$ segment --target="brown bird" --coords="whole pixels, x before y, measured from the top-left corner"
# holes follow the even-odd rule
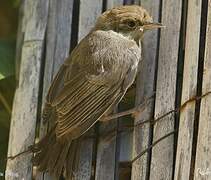
[[[46,104],[42,114],[45,121],[55,120],[55,125],[47,135],[38,143],[32,148],[36,153],[33,162],[40,171],[48,171],[58,179],[66,164],[66,176],[70,179],[74,174],[72,171],[74,160],[76,158],[77,144],[77,139],[90,129],[100,118],[120,101],[133,82],[137,72],[138,64],[141,58],[141,54],[140,41],[145,31],[151,29],[163,27],[160,23],[153,23],[152,19],[148,12],[143,7],[132,5],[134,6],[123,6],[114,8],[105,12],[98,18],[95,26],[90,32],[77,46],[63,64],[50,87],[46,100]]]

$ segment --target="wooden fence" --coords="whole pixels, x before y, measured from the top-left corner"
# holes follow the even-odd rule
[[[205,0],[127,0],[22,0],[20,11],[17,47],[17,74],[18,84],[14,100],[11,123],[8,156],[14,156],[24,151],[38,139],[44,136],[51,125],[43,124],[40,116],[43,103],[50,84],[59,67],[75,46],[89,31],[102,11],[118,5],[127,4],[140,4],[149,10],[155,21],[160,21],[167,27],[160,31],[153,31],[146,34],[143,41],[143,57],[135,85],[131,88],[123,101],[119,106],[118,111],[131,107],[134,97],[137,108],[146,98],[155,94],[151,100],[147,102],[144,109],[135,115],[134,119],[130,117],[121,118],[104,123],[99,123],[89,131],[87,136],[81,143],[79,165],[75,170],[77,180],[87,180],[91,179],[102,180],[130,180],[211,180],[211,174],[211,58],[211,0]],[[29,180],[33,177],[37,180],[48,180],[52,179],[48,174],[39,173],[31,165],[32,154],[24,154],[12,159],[8,159],[6,173],[6,180],[19,179]]]

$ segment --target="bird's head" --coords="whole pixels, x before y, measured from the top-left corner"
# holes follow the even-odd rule
[[[152,18],[149,14],[143,7],[135,5],[127,5],[129,6],[124,6],[116,7],[103,13],[98,19],[94,29],[97,30],[106,30],[104,31],[112,30],[130,38],[134,39],[137,43],[141,39],[145,31],[147,30],[164,27],[162,24],[153,22]]]

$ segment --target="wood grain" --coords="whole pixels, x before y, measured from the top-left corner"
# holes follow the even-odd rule
[[[114,180],[115,174],[115,167],[116,153],[115,155],[116,149],[116,135],[114,134],[112,134],[110,138],[108,136],[106,132],[107,132],[118,125],[117,124],[116,120],[112,120],[111,122],[102,122],[100,125],[99,132],[102,134],[107,135],[107,138],[103,137],[99,137],[97,147],[96,169],[96,171],[95,180],[105,180],[109,179],[110,180]]]
[[[157,29],[152,31],[148,32],[144,35],[142,46],[142,60],[139,66],[139,72],[137,76],[136,100],[136,106],[143,103],[144,99],[151,96],[154,92],[155,88],[154,86],[155,76],[155,72],[157,57],[158,33]],[[133,158],[135,158],[140,152],[144,150],[149,146],[150,142],[150,134],[152,130],[149,124],[144,125],[146,126],[140,127],[135,127],[133,135]],[[150,165],[149,158],[149,154],[145,154],[132,165],[132,180],[147,179],[149,169]],[[153,18],[154,22],[159,22],[159,10],[160,2],[157,0],[152,0],[150,1],[142,1],[142,5],[149,11]],[[153,117],[154,103],[152,100],[151,102],[145,109],[141,114],[137,114],[135,118],[134,124],[136,124],[149,119]]]
[[[102,0],[80,0],[80,5],[79,24],[78,39],[79,41],[86,36],[91,29],[92,28],[93,28],[96,21],[96,19],[102,12],[102,4],[103,4]]]
[[[107,0],[106,8],[108,9],[112,9],[111,8],[123,5],[123,1],[125,0]]]
[[[167,27],[161,31],[159,54],[158,67],[156,91],[155,110],[154,119],[166,113],[175,108],[176,83],[178,55],[181,18],[181,0],[173,1],[175,0],[169,0],[167,1],[162,1],[162,18],[161,22]],[[152,149],[151,165],[150,174],[150,180],[172,180],[173,165],[173,161],[174,137],[170,136],[158,144]],[[153,142],[154,142],[168,133],[172,132],[174,129],[174,115],[171,114],[159,122],[154,125],[153,136]]]
[[[182,94],[181,105],[186,101],[192,97],[196,96],[197,90],[197,79],[198,69],[199,47],[200,31],[201,9],[201,2],[200,0],[195,3],[189,1],[188,6],[186,38],[185,49],[184,65],[183,78]],[[194,128],[195,110],[195,102],[191,102],[186,105],[180,112],[179,127],[178,139],[176,159],[175,174],[175,179],[185,180],[189,178],[190,174],[191,162],[192,149],[193,133]]]
[[[200,113],[199,128],[198,134],[197,149],[196,154],[195,169],[194,180],[207,180],[211,179],[211,126],[211,95],[209,94],[208,96],[204,97],[201,101]],[[202,86],[202,94],[204,94],[210,91],[211,91],[211,85],[210,81],[211,77],[211,50],[210,52],[211,44],[211,1],[209,0],[208,7],[207,27],[206,34],[205,56],[204,63],[203,81]]]
[[[38,99],[39,85],[40,73],[41,61],[43,61],[42,56],[44,40],[44,36],[46,29],[48,10],[48,1],[43,1],[39,0],[35,1],[29,0],[31,1],[23,1],[24,5],[23,24],[24,36],[21,55],[19,83],[15,93],[11,122],[10,134],[9,143],[8,156],[13,156],[28,149],[28,147],[34,143],[36,122],[37,115]],[[17,179],[32,179],[32,169],[31,160],[32,154],[23,156],[19,156],[18,158],[12,160],[8,160],[5,178],[8,180]]]

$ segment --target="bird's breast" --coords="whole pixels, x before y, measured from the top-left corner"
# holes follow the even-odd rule
[[[88,62],[89,68],[87,69],[91,69],[91,72],[94,72],[91,77],[98,79],[103,82],[115,83],[124,79],[129,69],[133,68],[137,68],[139,61],[141,57],[141,49],[137,46],[136,42],[127,38],[122,35],[112,31],[101,31],[97,31],[92,33],[89,37],[88,41],[87,54],[87,58],[86,62]]]
[[[133,65],[137,65],[139,60],[140,60],[141,54],[141,48],[137,46],[136,42],[135,41],[128,38],[119,33],[117,33],[113,31],[97,31],[93,39],[91,40],[94,42],[92,46],[93,49],[91,51],[93,52],[92,55],[95,56],[94,59],[97,59],[100,64],[101,69],[106,71],[107,70],[114,70],[118,68],[124,67],[124,65],[128,65],[129,64]]]

